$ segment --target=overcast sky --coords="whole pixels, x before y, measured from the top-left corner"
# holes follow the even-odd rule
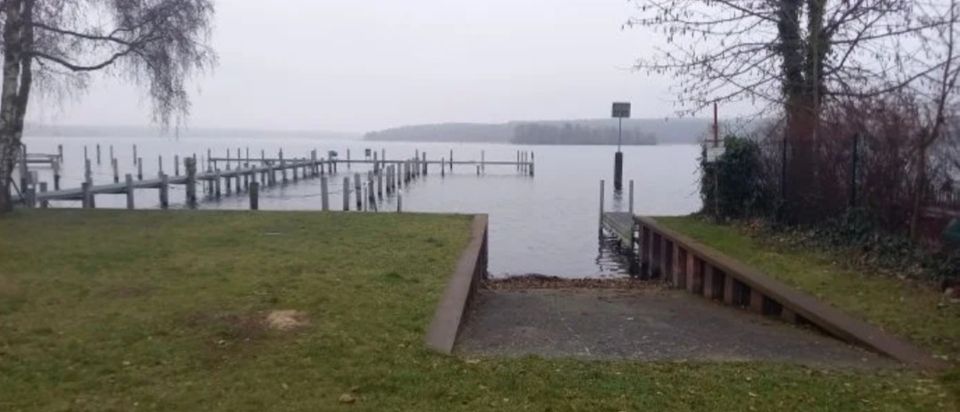
[[[611,100],[632,100],[634,117],[668,117],[675,112],[669,78],[649,76],[629,69],[637,57],[654,52],[649,31],[620,28],[635,10],[627,0],[218,0],[213,43],[221,62],[214,72],[195,80],[190,126],[283,129],[316,129],[359,132],[407,124],[458,121],[471,122],[608,117]],[[140,91],[115,79],[97,79],[85,95],[59,106],[48,99],[32,106],[30,120],[45,123],[96,125],[139,125],[149,123],[149,105]]]

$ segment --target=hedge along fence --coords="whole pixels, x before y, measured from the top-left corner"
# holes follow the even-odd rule
[[[914,367],[929,369],[946,369],[949,365],[910,343],[822,303],[812,296],[794,289],[754,269],[736,261],[688,237],[661,226],[653,218],[636,216],[634,220],[638,235],[641,270],[648,272],[643,274],[662,278],[671,285],[702,296],[764,315],[778,317],[788,322],[812,325],[831,335],[847,342],[863,346]]]

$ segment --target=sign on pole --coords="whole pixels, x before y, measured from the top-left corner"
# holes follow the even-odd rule
[[[630,118],[631,103],[627,102],[614,102],[612,109],[612,118]]]

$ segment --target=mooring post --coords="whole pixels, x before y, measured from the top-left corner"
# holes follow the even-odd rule
[[[426,152],[422,152],[423,164],[423,175],[426,176],[428,175],[428,166],[429,164],[427,160],[427,156]]]
[[[376,174],[377,176],[377,192],[378,198],[382,199],[383,197],[383,177],[384,171],[381,167],[380,172]]]
[[[167,174],[161,172],[160,177],[160,182],[159,195],[160,207],[165,210],[169,208],[169,178]]]
[[[125,174],[125,187],[124,192],[126,196],[126,207],[129,211],[134,209],[134,191],[133,176],[130,174]]]
[[[481,152],[481,170],[484,174],[485,172],[485,152],[483,149]]]
[[[375,174],[379,171],[378,158],[378,153],[374,150],[372,154],[373,158],[373,163],[372,168]]]
[[[220,199],[221,197],[221,173],[219,169],[215,171],[213,186],[214,190],[214,195],[216,199]]]
[[[328,178],[325,176],[321,176],[321,205],[323,211],[329,211],[329,201],[328,182]]]
[[[116,159],[112,159],[111,161],[111,165],[113,173],[113,179],[114,183],[119,183],[119,179],[118,160]]]
[[[180,173],[180,160],[179,155],[175,155],[174,158],[174,170],[175,176],[179,177]]]
[[[163,165],[163,159],[162,155],[158,155],[158,174],[162,174],[164,172]]]
[[[601,178],[600,185],[600,189],[599,212],[599,236],[602,237],[603,233],[603,225],[604,203],[604,189],[605,181]]]
[[[354,177],[354,189],[355,193],[357,210],[360,211],[362,210],[362,195],[361,188],[362,184],[360,178],[360,174],[355,172]]]
[[[531,177],[535,175],[534,168],[535,170],[535,154],[531,150],[530,154],[529,169],[529,174]]]
[[[614,182],[614,190],[618,192],[622,191],[622,183],[623,161],[623,153],[618,150],[615,154],[615,159]]]
[[[185,171],[187,175],[186,188],[186,200],[189,208],[196,208],[197,204],[196,187],[196,165],[197,161],[196,156],[192,157],[184,158],[185,167]]]
[[[87,209],[92,208],[92,204],[91,200],[93,196],[90,189],[91,184],[88,182],[81,183],[82,197],[82,208]]]
[[[481,171],[481,167],[480,165],[476,165],[476,172],[477,176],[480,176]]]
[[[41,194],[46,193],[48,190],[48,186],[47,182],[40,182],[39,185],[39,190]],[[48,208],[49,206],[49,200],[44,199],[40,201],[40,207],[43,208]]]
[[[88,148],[87,145],[85,145],[83,146],[84,152],[84,158],[85,160],[89,160],[88,152]]]
[[[286,166],[286,162],[284,158],[283,151],[281,148],[279,151],[279,157],[280,167],[281,171],[282,183],[286,184],[288,181],[287,171]]]
[[[231,177],[227,171],[227,175],[223,175],[223,184],[225,187],[225,194],[226,196],[230,196],[232,192],[232,181]]]
[[[143,181],[143,165],[142,158],[139,158],[135,161],[137,162],[138,172],[137,179]]]
[[[85,159],[85,172],[84,176],[85,176],[84,180],[88,183],[92,183],[92,172],[90,159]]]
[[[373,171],[368,172],[367,179],[368,192],[367,197],[368,202],[373,208],[376,201],[376,196],[374,183],[373,176]]]
[[[109,145],[109,156],[111,160],[112,161],[116,159],[114,151],[114,147],[113,145]]]
[[[60,188],[60,177],[61,164],[59,163],[54,163],[53,166],[54,190],[59,190]]]
[[[137,145],[135,144],[132,145],[133,151],[133,161],[135,165],[138,163],[138,156]]]
[[[259,210],[259,183],[255,181],[250,185],[249,196],[250,210]]]
[[[349,211],[350,189],[350,180],[348,176],[343,178],[342,190],[343,210],[345,211]]]
[[[98,167],[100,164],[101,166],[101,146],[98,142],[96,145],[96,159]]]
[[[445,171],[445,160],[442,156],[441,159],[440,166],[441,172],[441,177],[445,177],[446,172]]]
[[[629,212],[632,217],[634,214],[634,180],[631,179],[629,182],[629,194],[628,192],[629,200]]]
[[[346,149],[346,153],[347,169],[350,170],[351,168],[351,154],[350,149]]]
[[[64,159],[63,150],[63,146],[62,144],[58,144],[58,152],[59,162],[62,163],[63,163],[63,157]]]

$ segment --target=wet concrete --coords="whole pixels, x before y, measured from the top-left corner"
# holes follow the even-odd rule
[[[898,366],[895,361],[850,345],[815,331],[767,318],[691,295],[682,291],[652,287],[632,290],[566,288],[554,289],[480,290],[471,306],[466,323],[455,350],[462,354],[519,356],[572,357],[594,359],[630,359],[652,361],[769,361],[795,363],[824,367],[879,367]]]

